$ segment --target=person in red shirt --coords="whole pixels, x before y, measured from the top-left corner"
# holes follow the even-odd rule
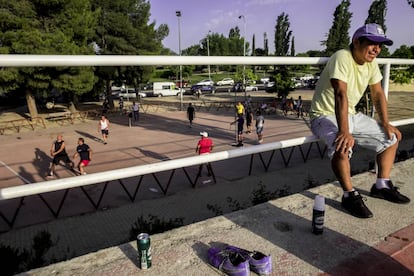
[[[209,154],[212,150],[214,145],[211,139],[209,138],[208,137],[208,133],[204,131],[205,132],[200,132],[201,138],[198,142],[197,144],[196,151],[199,155],[205,154]]]
[[[213,141],[209,138],[208,137],[208,133],[204,131],[205,132],[200,132],[201,138],[198,142],[197,144],[196,151],[199,155],[202,155],[209,154],[212,150],[214,146]],[[212,174],[214,178],[214,176],[210,162],[206,164],[208,174],[209,178]],[[202,168],[203,164],[201,164],[199,168],[198,175],[199,178],[201,175]],[[215,177],[214,180],[215,182]]]

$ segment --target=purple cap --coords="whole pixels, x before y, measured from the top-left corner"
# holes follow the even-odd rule
[[[393,41],[387,38],[382,27],[379,25],[374,23],[370,23],[363,26],[357,29],[353,36],[352,40],[357,39],[361,37],[364,37],[371,41],[384,44],[389,46],[393,45]]]

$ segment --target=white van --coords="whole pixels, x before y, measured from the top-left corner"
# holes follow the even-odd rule
[[[183,89],[181,89],[177,88],[175,83],[173,82],[154,82],[152,88],[154,96],[159,96],[157,97],[166,96],[179,96],[183,91]]]

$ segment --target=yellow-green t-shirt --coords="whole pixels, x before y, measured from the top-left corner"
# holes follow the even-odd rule
[[[236,104],[236,111],[238,115],[241,114],[245,113],[244,112],[244,108],[243,104],[239,103],[241,104]]]
[[[363,95],[368,85],[371,85],[380,82],[383,78],[376,60],[370,62],[366,62],[362,65],[357,64],[353,58],[350,49],[344,49],[336,52],[328,61],[318,81],[312,101],[311,106],[311,111],[310,115],[312,119],[322,115],[331,115],[335,114],[335,103],[334,90],[331,84],[331,79],[337,79],[347,83],[348,110],[349,114],[355,114],[355,107]]]

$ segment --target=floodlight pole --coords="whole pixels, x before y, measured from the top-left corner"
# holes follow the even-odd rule
[[[179,56],[181,56],[181,19],[180,21],[181,15],[181,11],[176,11],[176,15],[178,19],[178,32],[179,50]],[[183,90],[182,73],[182,65],[179,65],[180,79],[180,89],[179,87],[180,95],[180,109],[182,112],[183,108],[183,93],[182,88]]]
[[[211,31],[210,29],[207,35],[207,54],[209,58],[210,55],[210,51],[209,40],[209,36],[211,32]],[[210,81],[211,79],[211,75],[210,64],[208,64],[208,75]]]
[[[246,23],[245,16],[240,14],[239,19],[243,19],[244,26],[244,30],[243,47],[243,55],[245,58],[246,54]],[[243,84],[245,100],[247,99],[246,90],[246,84],[245,69],[245,65],[243,65]]]

